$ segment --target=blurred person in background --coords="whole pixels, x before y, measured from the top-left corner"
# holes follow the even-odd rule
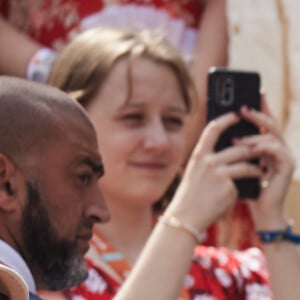
[[[227,0],[228,32],[229,37],[228,54],[229,66],[234,68],[255,70],[260,72],[262,76],[262,84],[266,90],[268,96],[270,110],[279,125],[288,144],[296,160],[296,169],[294,175],[293,182],[289,190],[288,197],[286,204],[286,211],[295,220],[295,228],[300,231],[300,205],[298,200],[300,193],[300,113],[300,58],[299,17],[300,3],[296,0],[270,0],[260,1],[246,0],[242,1],[236,0]]]
[[[151,233],[154,225],[172,197],[169,188],[176,188],[177,177],[181,172],[185,157],[186,121],[197,101],[195,89],[187,68],[179,54],[162,36],[154,32],[144,32],[138,33],[106,28],[97,28],[87,31],[79,36],[66,47],[54,65],[49,79],[49,83],[67,92],[85,107],[95,126],[98,133],[99,145],[106,171],[100,186],[111,212],[112,218],[108,224],[95,226],[90,249],[86,257],[89,268],[89,277],[81,286],[64,292],[66,299],[92,299],[113,298],[131,270]],[[271,295],[268,284],[268,278],[262,253],[255,248],[240,252],[232,252],[228,249],[200,246],[195,248],[195,255],[180,294],[180,299],[193,299],[197,297],[216,297],[220,299],[251,299],[255,294],[270,300]],[[245,146],[238,145],[231,150],[239,152],[239,157],[232,156],[230,160],[244,176],[262,176],[255,170],[241,167],[242,161],[249,158],[249,153],[245,150]],[[199,220],[210,206],[210,199],[218,183],[211,181],[210,190],[199,190],[197,197],[204,207],[197,212]],[[250,119],[256,123],[261,120],[261,126],[270,121],[268,117],[261,113]],[[193,185],[200,185],[203,180],[195,181],[190,178],[185,183],[193,190]],[[46,299],[50,299],[52,295],[40,293]],[[208,225],[217,218],[209,217],[210,211],[207,217],[211,220]],[[276,130],[270,125],[271,132]],[[247,268],[247,275],[242,271]]]

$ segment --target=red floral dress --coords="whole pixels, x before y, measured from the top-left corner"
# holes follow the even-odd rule
[[[249,248],[248,250],[231,252],[227,249],[203,246],[197,246],[194,251],[194,255],[189,272],[185,278],[181,294],[178,299],[183,300],[265,300],[272,299],[269,285],[269,281],[264,259],[260,250],[256,248]],[[99,299],[104,300],[113,299],[121,284],[111,276],[95,261],[87,257],[87,263],[89,271],[88,279],[84,283],[77,287],[66,291],[65,294],[68,299],[77,300],[82,300],[86,299],[93,300]],[[95,232],[94,236],[91,242],[92,249],[98,254],[99,258],[121,278],[124,280],[130,271],[130,266],[119,252],[111,246],[99,232]]]
[[[108,5],[105,0],[0,0],[0,11],[10,23],[19,29],[25,32],[43,45],[60,51],[69,41],[81,31],[93,27],[101,25],[118,26],[137,29],[141,29],[145,28],[152,29],[158,28],[164,32],[169,36],[172,42],[184,52],[191,51],[195,43],[196,36],[201,14],[201,8],[200,1],[196,0],[130,0],[117,0],[115,5]]]

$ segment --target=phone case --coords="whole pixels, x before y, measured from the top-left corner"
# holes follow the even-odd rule
[[[208,89],[207,122],[208,122],[226,113],[234,111],[237,112],[240,110],[241,106],[245,105],[256,110],[260,110],[260,75],[256,72],[252,72],[228,69],[224,68],[210,68],[208,75]],[[245,120],[241,120],[241,122],[231,127],[222,134],[215,148],[217,152],[231,145],[234,137],[241,137],[247,135],[259,134],[258,128],[251,123]],[[258,178],[242,178],[235,181],[235,182],[239,192],[239,198],[242,199],[248,198],[255,199],[259,196],[260,188],[260,184]],[[259,160],[255,159],[250,161],[257,164]]]

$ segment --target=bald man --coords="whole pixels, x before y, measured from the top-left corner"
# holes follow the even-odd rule
[[[88,248],[88,242],[92,234],[92,227],[95,222],[106,222],[109,218],[109,214],[100,191],[97,181],[104,174],[94,129],[86,114],[80,106],[71,100],[63,93],[54,88],[11,77],[0,77],[0,262],[18,272],[26,282],[30,292],[30,299],[38,299],[35,293],[36,289],[58,290],[77,285],[88,275],[83,257]]]

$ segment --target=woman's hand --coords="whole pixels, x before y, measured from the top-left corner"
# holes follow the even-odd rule
[[[215,146],[221,134],[229,127],[240,121],[240,117],[237,114],[229,113],[218,118],[208,124],[204,130],[191,156],[182,180],[180,185],[174,198],[165,214],[173,214],[181,220],[201,230],[205,228],[223,213],[226,208],[239,196],[233,180],[242,177],[260,177],[263,175],[260,166],[254,165],[247,161],[257,155],[247,144],[235,145],[218,152],[214,151]]]
[[[261,164],[264,174],[261,180],[261,192],[258,201],[249,201],[249,203],[257,229],[262,230],[267,230],[284,228],[287,222],[284,216],[283,209],[283,204],[291,179],[295,165],[291,153],[284,141],[281,133],[277,127],[272,117],[263,112],[260,112],[243,107],[241,110],[241,116],[246,119],[252,122],[262,129],[262,134],[255,136],[243,138],[235,141],[235,145],[242,145],[250,147],[252,154],[260,158]],[[265,111],[268,112],[267,105],[263,97],[262,102]]]

